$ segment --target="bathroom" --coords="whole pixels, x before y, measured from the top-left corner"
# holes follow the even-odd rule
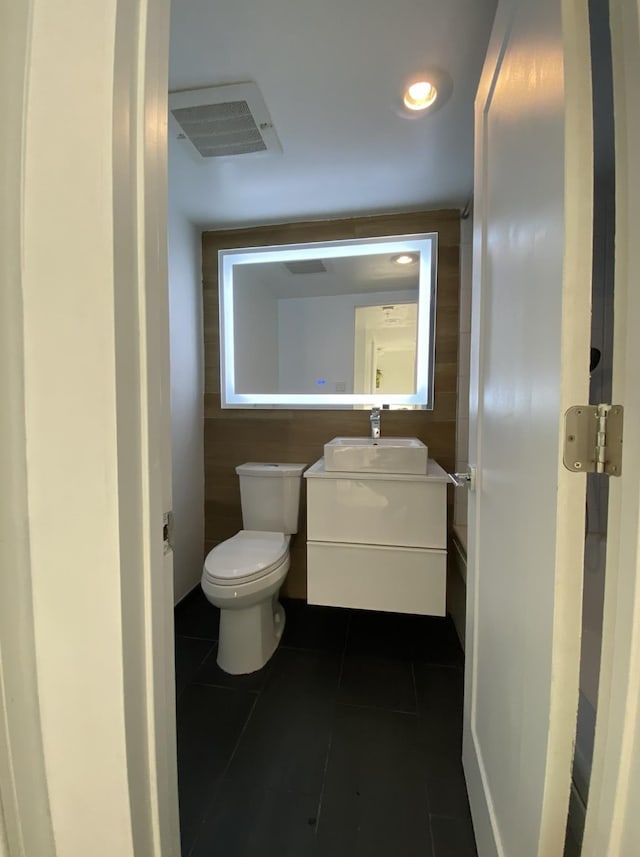
[[[170,254],[174,484],[176,601],[195,589],[197,598],[202,559],[215,545],[233,536],[242,526],[236,465],[252,460],[314,463],[322,454],[323,443],[336,435],[367,435],[369,414],[360,411],[230,410],[220,408],[218,285],[215,255],[218,247],[273,243],[269,236],[261,240],[250,232],[274,220],[279,243],[295,242],[295,227],[305,216],[288,219],[264,209],[255,223],[239,223],[237,218],[201,232],[188,222],[189,194],[199,182],[191,160],[186,156],[183,143],[170,135]],[[434,411],[382,411],[383,432],[391,436],[416,436],[429,445],[430,455],[448,471],[464,472],[467,466],[471,283],[471,212],[460,207],[385,217],[379,226],[373,221],[349,224],[361,235],[437,232],[439,240]],[[465,623],[466,490],[449,489],[448,512],[450,529],[447,604],[450,624],[463,644]],[[293,620],[282,648],[295,651],[296,625],[305,624],[298,611],[307,597],[305,517],[291,547],[291,567],[281,592]],[[445,806],[430,815],[433,840],[412,842],[410,847],[435,848],[435,854],[474,852],[468,834],[466,812]],[[199,810],[204,833],[196,834],[193,818],[182,823],[189,854],[205,853],[207,838],[221,836],[220,817],[215,815],[215,800],[209,805],[210,825],[205,807]],[[190,640],[196,659],[202,654],[200,677],[215,657],[215,640],[192,630],[179,618],[177,636]],[[347,228],[336,211],[325,217],[313,217],[317,232],[308,234],[308,240],[319,240],[335,224]],[[327,620],[326,646],[335,646],[335,625],[346,619]],[[317,635],[318,613],[306,614]],[[310,827],[316,828],[317,812],[309,810]],[[331,237],[351,238],[348,229]],[[381,848],[391,847],[381,835]],[[202,618],[194,607],[196,625]],[[436,666],[451,669],[451,662]]]
[[[429,446],[429,456],[449,472],[467,469],[472,216],[465,197],[458,206],[410,206],[415,210],[377,217],[380,206],[345,211],[329,210],[323,218],[303,207],[290,220],[266,207],[254,221],[227,222],[217,213],[211,230],[196,228],[189,223],[190,193],[197,184],[197,165],[174,133],[169,135],[169,248],[175,599],[182,602],[176,613],[177,660],[195,688],[179,684],[178,723],[188,722],[198,734],[198,716],[189,710],[181,715],[190,694],[213,695],[216,709],[229,704],[228,718],[243,727],[247,716],[238,699],[260,691],[257,706],[269,702],[267,674],[227,680],[214,668],[217,619],[199,592],[203,558],[214,547],[242,529],[239,482],[234,467],[248,461],[313,463],[322,457],[323,444],[335,436],[369,435],[369,409],[222,409],[220,403],[219,334],[217,254],[219,248],[423,233],[438,233],[434,398],[433,410],[382,410],[381,436],[417,437]],[[291,670],[290,684],[304,683],[300,663],[286,658],[310,658],[309,673],[339,654],[347,657],[346,670],[364,671],[364,685],[349,689],[345,673],[341,699],[357,703],[338,711],[370,710],[389,721],[361,724],[362,731],[382,735],[395,718],[413,728],[422,718],[432,716],[424,702],[428,681],[438,687],[443,707],[432,728],[448,751],[424,771],[441,769],[442,783],[427,783],[405,771],[406,787],[420,794],[389,809],[385,824],[375,823],[377,802],[392,800],[389,790],[377,783],[360,817],[355,806],[338,824],[329,802],[336,799],[321,773],[276,778],[262,755],[263,776],[273,803],[253,793],[254,821],[264,852],[232,839],[226,820],[239,812],[237,789],[245,786],[242,757],[226,771],[218,759],[212,766],[212,780],[186,763],[180,781],[183,855],[205,853],[213,838],[227,843],[225,853],[268,853],[280,843],[280,853],[304,854],[316,839],[325,854],[384,854],[395,846],[407,854],[476,854],[460,763],[462,651],[458,636],[464,636],[465,489],[446,491],[449,528],[449,618],[424,617],[423,635],[432,642],[430,653],[421,652],[415,665],[411,655],[419,616],[371,614],[381,627],[371,626],[364,611],[316,607],[307,608],[306,486],[303,479],[301,527],[291,544],[291,564],[281,593],[287,616],[283,646],[273,660]],[[272,694],[282,693],[283,720],[277,731],[290,756],[320,754],[330,785],[335,776],[336,747],[351,724],[343,722],[336,735],[323,721],[317,729],[323,740],[306,736],[305,751],[285,741],[287,726],[305,735],[307,714],[296,724],[294,688],[279,688],[276,681]],[[259,706],[246,724],[249,740],[259,745],[250,725],[261,722]],[[478,43],[469,62],[478,75],[484,48]],[[261,800],[276,820],[266,830]],[[490,26],[476,13],[486,46]],[[286,825],[280,800],[291,803],[291,817]],[[318,809],[318,782],[323,789],[324,823]],[[218,777],[231,789],[224,801],[220,796]],[[376,685],[393,687],[400,697],[382,694]],[[404,776],[390,764],[386,772],[391,780]],[[333,761],[328,756],[327,736],[335,739]],[[238,689],[234,703],[226,702],[230,687]],[[275,237],[264,224],[279,222]],[[329,703],[335,690],[326,687],[324,703]],[[307,681],[307,692],[312,699],[317,690]],[[431,807],[422,793],[429,787]],[[396,755],[412,752],[406,745]]]

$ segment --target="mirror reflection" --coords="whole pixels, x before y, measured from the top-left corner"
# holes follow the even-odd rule
[[[223,407],[276,406],[320,406],[347,407],[386,404],[400,408],[430,405],[431,340],[435,275],[431,261],[435,254],[434,235],[424,235],[243,250],[220,251],[221,342]]]

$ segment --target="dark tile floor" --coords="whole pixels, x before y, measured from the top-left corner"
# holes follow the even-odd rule
[[[302,601],[283,600],[287,617],[282,644],[266,668],[250,676],[231,677],[216,665],[218,614],[197,589],[177,607],[175,616],[178,711],[178,770],[183,857],[432,857],[475,857],[476,853],[461,762],[462,698],[462,654],[451,620],[308,606]]]

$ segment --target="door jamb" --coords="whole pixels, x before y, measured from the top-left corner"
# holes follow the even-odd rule
[[[616,232],[613,397],[625,406],[625,440],[622,477],[610,479],[610,490],[602,651],[594,752],[582,853],[584,857],[623,857],[636,852],[640,842],[640,826],[637,809],[640,793],[640,587],[640,488],[637,475],[640,470],[640,389],[637,382],[637,367],[640,363],[640,346],[636,332],[640,327],[640,296],[637,286],[640,276],[640,248],[636,239],[640,226],[640,214],[633,191],[640,183],[640,108],[637,97],[640,80],[640,5],[637,0],[610,0],[611,31],[614,80],[616,166]]]
[[[72,824],[73,800],[63,768],[67,742],[97,748],[91,782],[83,784],[103,804],[102,790],[114,785],[101,820],[127,807],[116,819],[125,857],[179,857],[175,744],[171,563],[162,551],[162,513],[167,491],[168,372],[166,231],[166,119],[169,0],[110,0],[76,11],[59,0],[28,0],[3,6],[0,12],[0,71],[0,104],[9,123],[0,140],[0,182],[3,204],[0,213],[0,373],[5,407],[1,411],[0,471],[5,489],[0,495],[0,545],[3,573],[0,577],[0,853],[2,857],[53,856],[61,849],[83,852],[83,838],[98,834],[89,817]],[[104,702],[124,723],[124,746],[105,747],[99,723],[88,718],[74,736],[64,729],[64,693],[52,704],[56,671],[64,684],[70,667],[46,649],[52,635],[73,636],[75,601],[47,602],[43,547],[58,521],[62,540],[73,523],[63,509],[53,511],[54,522],[32,512],[42,507],[44,432],[52,426],[60,430],[51,448],[70,455],[68,472],[78,486],[85,481],[89,503],[101,490],[103,505],[119,509],[119,516],[93,519],[109,549],[118,544],[119,561],[95,565],[108,568],[110,605],[120,586],[120,611],[105,605],[99,620],[117,645],[97,653],[98,663],[108,674],[104,694],[122,677],[121,691]],[[56,263],[77,255],[85,236],[103,230],[91,246],[99,247],[104,271],[89,285],[102,298],[95,306],[101,333],[109,330],[108,293],[113,288],[112,340],[106,336],[94,385],[104,393],[106,418],[115,424],[118,437],[105,431],[105,444],[86,473],[77,465],[61,427],[73,424],[74,408],[69,409],[68,386],[42,402],[43,364],[33,361],[38,334],[55,348],[55,333],[44,324],[36,303],[50,285],[33,277],[46,263],[49,237],[33,225],[43,222],[42,204],[68,227],[63,245],[55,248]],[[33,42],[35,32],[49,57],[64,40],[68,53],[59,64],[67,74],[77,49],[75,99],[84,91],[90,105],[94,86],[101,124],[111,122],[112,140],[105,134],[94,148],[95,130],[87,135],[79,161],[97,174],[94,199],[76,180],[64,202],[49,189],[59,187],[42,166],[44,153],[55,170],[58,159],[40,133],[48,118],[43,56],[37,57]],[[63,588],[97,570],[80,566],[71,551],[64,567]],[[103,26],[99,55],[90,56],[83,39],[85,23],[95,10],[90,36]],[[74,336],[60,348],[81,366],[87,358]],[[88,288],[70,261],[71,288]],[[70,233],[81,210],[86,218],[73,243]],[[110,848],[106,837],[93,842],[96,857]],[[114,483],[110,470],[114,449],[118,475]],[[33,415],[48,407],[46,426]],[[92,204],[101,216],[93,223],[90,212]],[[68,150],[62,168],[70,170]],[[115,392],[116,412],[109,409]],[[115,363],[108,358],[115,344]]]

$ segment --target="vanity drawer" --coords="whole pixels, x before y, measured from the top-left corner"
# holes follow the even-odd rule
[[[446,616],[446,551],[438,550],[317,542],[307,542],[308,603],[313,604],[416,614]]]
[[[307,480],[307,537],[311,540],[356,543],[372,545],[392,545],[446,549],[446,486],[444,482],[368,478],[316,478]]]

